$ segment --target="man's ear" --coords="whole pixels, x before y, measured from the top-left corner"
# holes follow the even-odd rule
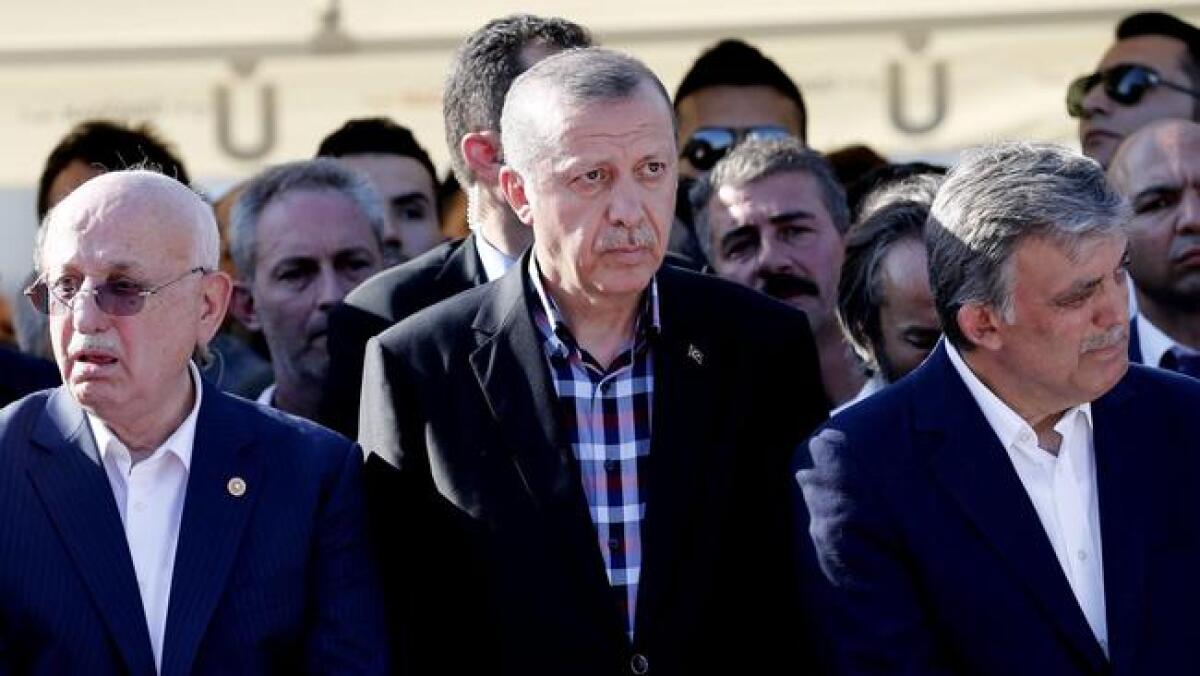
[[[465,163],[476,179],[492,186],[497,182],[499,173],[502,166],[501,153],[500,134],[495,131],[480,131],[466,134],[460,140],[459,151]]]
[[[250,331],[261,331],[261,323],[258,317],[253,295],[249,287],[243,281],[232,284],[232,297],[230,305],[230,313]]]
[[[499,181],[500,189],[513,212],[517,215],[520,221],[526,225],[532,226],[532,210],[526,190],[524,177],[514,169],[504,165],[499,171]]]
[[[988,305],[977,303],[969,303],[959,307],[956,318],[960,330],[969,342],[981,348],[993,351],[1000,349],[1003,343],[999,329],[1003,319],[999,310]]]

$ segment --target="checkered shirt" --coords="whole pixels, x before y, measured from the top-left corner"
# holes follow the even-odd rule
[[[652,337],[659,332],[658,294],[655,280],[644,295],[633,336],[607,370],[576,343],[551,297],[545,291],[534,259],[528,269],[541,302],[533,311],[555,387],[560,420],[579,466],[585,495],[614,598],[625,619],[627,633],[632,640],[642,557],[641,526],[645,513],[646,496],[645,465],[650,449],[654,382]]]

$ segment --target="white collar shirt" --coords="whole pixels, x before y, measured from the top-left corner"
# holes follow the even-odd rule
[[[491,282],[500,278],[516,263],[517,259],[509,256],[497,248],[484,237],[477,229],[474,233],[477,244],[477,248],[487,281]]]
[[[276,389],[276,384],[272,383],[262,390],[258,396],[256,402],[267,406],[274,407],[274,397]]]
[[[1135,319],[1137,326],[1139,345],[1142,357],[1142,363],[1148,366],[1159,367],[1165,354],[1173,349],[1185,353],[1193,354],[1197,351],[1178,344],[1152,323],[1143,314],[1138,314]]]
[[[195,365],[188,362],[195,395],[193,407],[180,426],[146,459],[133,466],[130,451],[102,421],[89,413],[87,417],[94,438],[123,523],[149,631],[151,644],[157,670],[161,671],[162,652],[174,564],[202,394],[200,377]]]
[[[995,394],[972,372],[953,345],[943,340],[950,360],[1004,448],[1037,514],[1075,598],[1093,633],[1106,655],[1108,649],[1101,540],[1094,457],[1093,423],[1090,403],[1081,404],[1066,411],[1053,428],[1062,438],[1057,456],[1041,448],[1032,427]]]
[[[864,400],[885,388],[888,384],[884,379],[880,372],[875,372],[866,381],[855,397],[831,410],[830,415],[835,415]]]

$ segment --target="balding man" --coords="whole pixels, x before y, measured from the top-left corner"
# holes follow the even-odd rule
[[[416,314],[368,343],[359,439],[373,455],[367,466],[379,495],[378,536],[401,638],[419,661],[413,672],[558,675],[764,673],[782,668],[801,674],[811,664],[810,635],[798,625],[794,567],[788,537],[786,466],[791,446],[824,416],[825,405],[813,342],[802,313],[739,285],[667,267],[661,268],[675,201],[677,154],[670,101],[657,78],[640,61],[594,47],[550,55],[516,80],[505,103],[501,126],[506,161],[499,180],[512,210],[534,234],[534,245],[507,277]]]
[[[50,212],[40,232],[35,258],[37,278],[27,293],[35,308],[49,316],[52,346],[65,385],[23,398],[0,413],[0,673],[159,674],[384,673],[387,667],[377,586],[364,535],[359,452],[353,443],[317,427],[223,393],[201,379],[190,357],[204,352],[226,312],[232,282],[218,267],[218,234],[211,210],[197,195],[173,179],[146,171],[117,171],[87,181]]]
[[[1163,367],[1200,378],[1200,125],[1187,120],[1167,120],[1148,125],[1130,137],[1118,150],[1108,172],[1113,185],[1132,203],[1134,214],[1129,227],[1130,249],[1130,270],[1137,290],[1138,313],[1131,326],[1130,357],[1134,362]]]

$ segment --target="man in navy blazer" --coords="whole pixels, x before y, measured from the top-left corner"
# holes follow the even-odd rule
[[[388,658],[377,580],[365,536],[360,451],[351,441],[319,427],[231,396],[202,381],[189,357],[211,339],[224,316],[232,283],[218,268],[217,229],[208,205],[182,184],[152,171],[118,171],[88,181],[51,212],[41,230],[35,258],[39,275],[27,293],[37,309],[49,315],[52,342],[64,386],[25,397],[0,414],[0,673],[75,674],[386,673]]]
[[[1184,377],[1127,363],[1127,204],[1109,187],[1096,163],[1055,146],[1009,143],[970,151],[948,177],[933,205],[927,238],[932,287],[946,337],[924,364],[893,387],[831,419],[798,456],[798,479],[811,516],[810,532],[829,594],[825,618],[840,674],[1062,675],[1198,673],[1200,626],[1193,617],[1200,600],[1200,565],[1196,417],[1200,404],[1200,384]]]

